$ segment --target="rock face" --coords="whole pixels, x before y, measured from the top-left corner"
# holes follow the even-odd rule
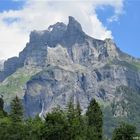
[[[20,68],[20,71],[32,71],[37,68],[37,71],[32,72],[22,83],[24,90],[22,97],[25,108],[26,114],[29,117],[33,117],[37,114],[43,116],[53,108],[59,105],[64,108],[71,97],[75,104],[78,99],[84,112],[86,111],[86,108],[92,98],[96,98],[104,107],[103,108],[111,112],[112,117],[126,117],[129,121],[132,115],[136,115],[130,111],[132,106],[127,109],[123,107],[122,102],[125,101],[125,103],[132,102],[133,107],[139,107],[134,102],[133,97],[140,98],[140,60],[134,58],[120,51],[117,47],[115,43],[111,39],[99,40],[93,38],[84,33],[80,24],[73,17],[69,17],[69,21],[68,25],[59,22],[55,24],[50,26],[47,30],[41,31],[35,31],[31,32],[30,36],[30,40],[27,44],[25,48],[19,55],[19,57],[14,57],[7,60],[4,64],[4,68],[2,72],[0,72],[0,79],[1,83],[0,87],[0,91],[7,92],[3,86],[6,86],[9,81],[8,77],[14,75]],[[128,95],[126,93],[129,91]]]
[[[0,60],[0,71],[3,71],[4,64],[4,60]]]

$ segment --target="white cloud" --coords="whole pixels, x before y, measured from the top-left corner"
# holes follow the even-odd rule
[[[68,17],[69,15],[74,17],[80,22],[82,26],[84,31],[95,38],[102,39],[108,38],[112,38],[112,36],[111,31],[107,29],[104,26],[97,17],[96,10],[97,6],[104,6],[108,5],[113,7],[115,15],[113,15],[110,19],[110,21],[115,19],[113,17],[117,18],[118,20],[118,16],[122,13],[123,7],[123,0],[70,0],[72,1],[64,0],[63,1],[57,0],[50,0],[52,1],[44,0],[27,0],[25,4],[22,9],[18,10],[11,10],[0,13],[0,59],[2,59],[17,55],[25,46],[25,45],[28,40],[29,32],[34,29],[38,30],[42,30],[47,28],[50,24],[54,24],[56,22],[61,21],[65,23],[67,23]],[[19,1],[17,0],[12,0],[15,1]]]

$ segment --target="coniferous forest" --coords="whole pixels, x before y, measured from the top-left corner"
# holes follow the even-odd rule
[[[16,97],[12,100],[11,105],[11,109],[9,113],[5,112],[4,109],[4,102],[2,98],[0,98],[0,140],[110,140],[108,139],[117,140],[139,140],[139,135],[136,130],[136,127],[132,125],[124,123],[122,123],[116,128],[115,128],[111,137],[112,138],[107,138],[104,133],[103,130],[103,114],[100,106],[96,100],[95,99],[91,100],[91,101],[87,109],[86,113],[82,113],[81,106],[80,108],[80,103],[77,101],[76,105],[73,104],[72,100],[69,101],[65,110],[63,110],[59,107],[53,109],[53,111],[47,114],[43,119],[39,117],[39,115],[38,114],[35,118],[31,118],[25,119],[24,114],[24,109],[22,105],[21,100],[17,97]]]

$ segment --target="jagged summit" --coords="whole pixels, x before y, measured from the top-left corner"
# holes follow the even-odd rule
[[[70,16],[69,16],[68,20],[69,18],[68,24],[69,25],[67,25],[62,22],[58,22],[54,24],[49,26],[47,30],[43,30],[39,31],[35,30],[31,32],[31,36],[33,34],[43,35],[42,36],[47,33],[49,32],[52,33],[52,32],[57,34],[58,33],[62,31],[64,32],[68,31],[67,32],[69,31],[70,32],[76,31],[75,32],[79,31],[77,32],[82,33],[83,32],[82,29],[81,25],[74,17]]]
[[[81,25],[74,17],[70,16],[69,15],[68,21],[69,19],[68,24],[69,25],[67,25],[62,22],[58,22],[53,25],[50,25],[47,30],[38,31],[34,30],[33,33],[34,31],[37,35],[37,33],[40,35],[44,35],[42,34],[48,31],[50,32],[54,31],[52,32],[66,31],[66,30],[71,31],[76,31],[83,32],[82,29]]]
[[[57,22],[56,24],[52,25],[51,24],[48,28],[49,31],[57,30],[61,31],[59,30],[67,31],[65,30],[70,31],[77,31],[82,32],[82,28],[81,25],[74,17],[70,16],[68,18],[68,24],[67,25],[62,22]]]
[[[11,58],[6,61],[5,61],[3,70],[0,74],[0,81],[2,81],[8,76],[13,73],[19,68],[24,66],[25,65],[29,65],[46,66],[47,64],[48,51],[48,47],[53,48],[57,47],[59,45],[66,49],[68,55],[72,61],[78,63],[86,65],[90,65],[92,63],[98,63],[102,61],[107,61],[114,58],[116,59],[120,59],[120,54],[122,55],[121,51],[117,48],[114,42],[110,39],[102,40],[98,40],[89,36],[84,33],[80,24],[74,17],[69,16],[69,20],[68,25],[66,25],[62,22],[58,22],[54,25],[50,25],[47,30],[37,31],[36,30],[32,31],[30,35],[30,39],[23,51],[20,53],[18,58],[16,57]]]
[[[131,112],[135,116],[132,112],[133,108],[139,108],[140,92],[140,60],[135,59],[119,50],[113,40],[109,39],[103,40],[99,40],[91,37],[84,33],[79,22],[72,17],[69,17],[68,26],[61,22],[49,26],[49,28],[43,31],[32,31],[30,35],[30,39],[23,51],[19,55],[19,57],[13,57],[4,62],[4,68],[0,73],[0,93],[4,93],[4,99],[10,102],[13,97],[17,95],[22,99],[25,107],[26,115],[31,117],[36,116],[36,114],[44,115],[58,105],[65,108],[66,104],[72,96],[75,103],[78,99],[84,112],[88,104],[92,98],[96,98],[98,100],[104,105],[109,108],[110,114],[115,117],[120,116],[128,117]],[[128,106],[132,104],[131,110],[127,108],[125,111],[124,105]],[[130,103],[135,99],[138,105]],[[140,117],[140,111],[135,112],[135,113],[139,112]],[[129,94],[125,94],[129,91]]]
[[[41,31],[32,31],[30,35],[30,42],[28,43],[44,44],[46,44],[51,47],[55,47],[58,44],[62,44],[60,45],[70,47],[77,42],[78,43],[83,43],[85,38],[88,36],[82,31],[82,28],[79,22],[74,19],[74,18],[70,16],[69,19],[68,25],[65,25],[65,24],[61,22],[57,22],[56,24],[52,25],[49,26],[47,30]]]
[[[76,20],[75,19],[74,17],[70,16],[69,17],[69,21],[67,26],[67,30],[72,30],[73,32],[73,30],[77,31],[82,32],[82,28],[80,23]]]
[[[30,35],[30,40],[27,44],[23,51],[20,53],[18,58],[16,57],[11,58],[6,61],[5,61],[3,70],[0,74],[0,81],[2,81],[8,76],[13,73],[19,68],[24,66],[25,65],[30,65],[45,66],[47,65],[48,47],[54,48],[58,46],[59,45],[66,49],[67,52],[71,60],[74,62],[86,65],[88,65],[91,63],[103,61],[108,61],[108,59],[119,58],[120,53],[117,48],[113,41],[109,39],[104,40],[98,40],[93,38],[89,36],[84,33],[80,24],[74,17],[69,16],[69,20],[68,25],[65,25],[65,24],[61,22],[57,22],[56,24],[52,25],[49,26],[47,30],[40,31],[36,31],[36,30],[32,31]]]
[[[48,31],[53,32],[62,31],[66,31],[67,27],[67,25],[66,25],[62,22],[57,22],[56,24],[52,25],[51,24],[48,28]]]
[[[41,31],[32,31],[30,35],[30,39],[23,51],[19,55],[19,57],[13,57],[4,62],[4,66],[0,73],[0,93],[4,94],[4,99],[7,103],[4,108],[8,108],[12,99],[17,95],[21,98],[25,107],[25,112],[28,117],[33,117],[37,115],[44,116],[48,112],[58,105],[64,108],[71,97],[75,103],[79,99],[83,112],[84,112],[92,98],[96,98],[102,105],[105,105],[105,110],[107,110],[107,114],[104,116],[113,118],[120,117],[124,117],[131,122],[131,116],[133,116],[135,123],[139,125],[139,118],[137,121],[137,116],[140,116],[140,110],[135,111],[134,108],[139,108],[140,92],[140,61],[124,53],[118,49],[114,41],[110,39],[100,40],[91,37],[84,33],[80,24],[80,23],[70,16],[69,19],[68,26],[61,22],[49,26],[48,29]],[[105,120],[105,124],[110,125]],[[125,106],[129,108],[124,108]],[[110,115],[108,115],[109,111]]]

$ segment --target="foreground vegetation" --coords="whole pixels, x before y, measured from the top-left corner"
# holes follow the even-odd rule
[[[38,114],[35,118],[24,119],[24,110],[21,102],[18,97],[15,97],[11,103],[11,110],[9,114],[8,113],[4,111],[3,107],[4,103],[2,98],[0,98],[0,140],[106,140],[108,139],[104,137],[103,132],[103,116],[102,111],[99,105],[96,101],[95,99],[91,100],[91,101],[87,109],[87,111],[83,116],[81,109],[79,101],[75,106],[72,101],[71,99],[67,106],[68,107],[64,110],[63,110],[59,107],[55,108],[52,112],[48,113],[44,118],[44,119],[39,118]],[[134,139],[139,140],[137,132],[136,134],[136,129],[134,126],[124,123],[122,123],[119,127],[115,129],[112,135],[112,140],[132,140]]]

